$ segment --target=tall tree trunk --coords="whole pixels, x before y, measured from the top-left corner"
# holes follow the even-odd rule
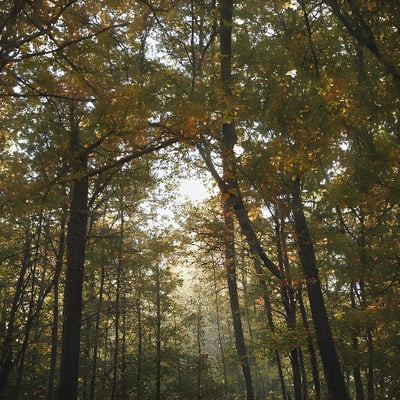
[[[352,347],[356,357],[357,357],[357,364],[354,366],[353,371],[354,382],[356,391],[356,400],[363,400],[365,399],[363,386],[361,374],[358,359],[358,353],[359,351],[358,340],[355,334],[354,334],[352,338]]]
[[[240,359],[243,375],[245,380],[247,396],[247,400],[254,400],[252,381],[248,356],[244,336],[237,289],[236,262],[235,256],[234,233],[234,221],[233,206],[230,197],[222,196],[224,220],[225,264],[234,330],[236,348]],[[220,29],[219,33],[221,58],[220,63],[220,76],[224,99],[224,107],[227,120],[231,119],[229,102],[232,97],[232,69],[231,65],[232,47],[233,0],[222,0],[220,3]],[[232,151],[237,140],[234,121],[222,123],[222,139],[221,154],[223,166],[223,178],[229,190],[235,190],[236,188],[234,151]]]
[[[118,362],[120,339],[120,333],[119,329],[120,319],[120,306],[121,284],[122,263],[123,245],[124,226],[123,209],[122,198],[120,204],[120,242],[118,248],[117,272],[116,281],[115,315],[114,338],[113,370],[112,385],[111,400],[115,399],[117,395],[117,386],[118,366]]]
[[[300,260],[305,276],[308,295],[318,344],[322,361],[324,368],[324,372],[329,394],[329,398],[333,400],[348,400],[349,398],[332,335],[329,321],[321,288],[311,235],[310,235],[303,209],[300,187],[300,179],[297,178],[294,182],[292,194],[293,202],[293,215]]]
[[[298,351],[299,361],[301,374],[302,386],[302,399],[307,400],[308,398],[308,388],[307,375],[305,365],[303,352],[301,348],[299,348]]]
[[[233,322],[236,349],[240,360],[243,374],[245,380],[247,395],[247,400],[253,400],[254,398],[249,360],[248,358],[243,329],[241,315],[238,292],[235,259],[234,232],[234,222],[231,207],[224,204],[225,254],[225,263],[228,287],[230,304]]]
[[[201,323],[202,315],[201,303],[200,299],[198,303],[197,316],[197,358],[198,356],[197,365],[197,397],[196,395],[197,400],[201,400],[201,392],[202,370],[202,342]]]
[[[310,356],[310,360],[312,372],[313,382],[316,400],[321,400],[321,385],[319,375],[318,363],[312,338],[309,325],[305,308],[302,295],[302,288],[299,288],[297,292],[297,298],[299,305],[300,311],[302,318],[303,324],[307,333],[307,337],[308,351]]]
[[[155,400],[161,400],[161,296],[160,273],[160,266],[158,263],[156,266],[156,310],[156,374],[155,378],[156,382],[156,387]]]
[[[353,374],[356,392],[356,400],[364,400],[364,392],[359,362],[359,353],[358,340],[356,334],[357,333],[353,333],[352,338],[352,346],[356,359],[356,363],[353,369]],[[350,295],[351,305],[354,310],[356,307],[356,283],[352,281],[350,289]]]
[[[273,334],[275,331],[275,325],[273,319],[272,309],[265,279],[263,277],[263,271],[260,264],[260,260],[257,256],[254,260],[254,267],[257,274],[259,278],[259,285],[261,286],[263,294],[263,300],[269,328]],[[279,351],[276,349],[274,350],[275,356],[281,387],[282,395],[283,400],[286,400],[288,397],[285,382],[281,359]]]
[[[91,376],[90,383],[89,400],[94,400],[95,396],[95,388],[97,372],[98,349],[99,345],[100,322],[102,309],[104,288],[105,272],[104,249],[102,250],[101,265],[101,270],[99,290],[98,297],[98,301],[96,309],[96,315],[95,328],[92,361]]]
[[[136,297],[137,297],[136,302],[137,326],[137,365],[136,380],[137,400],[142,400],[142,373],[143,351],[143,326],[142,321],[141,298],[141,291],[140,286],[137,290]]]
[[[284,219],[281,217],[279,207],[276,207],[276,215],[274,215],[276,241],[278,253],[278,263],[282,276],[286,282],[281,288],[281,296],[286,315],[286,321],[289,331],[296,329],[296,319],[297,307],[294,298],[294,291],[292,285],[291,272],[286,249],[286,236],[284,224]],[[295,400],[302,400],[302,382],[299,359],[299,352],[302,350],[297,346],[290,351],[290,358],[292,369],[294,394]]]
[[[126,326],[127,328],[126,320],[127,312],[128,312],[127,308],[127,304],[126,291],[123,291],[122,296],[122,300],[121,304],[122,310],[121,309],[122,318],[121,335],[122,333],[121,342],[121,400],[127,400],[128,398],[127,375],[126,377],[127,364],[126,357],[127,343]]]
[[[52,328],[51,333],[51,354],[49,378],[48,389],[48,400],[52,400],[55,395],[55,387],[56,371],[58,348],[59,313],[59,283],[65,249],[65,233],[66,219],[65,212],[61,218],[59,242],[56,260],[53,290]]]
[[[88,214],[88,179],[86,175],[87,163],[87,154],[81,152],[79,127],[75,114],[74,107],[71,105],[71,152],[73,156],[73,172],[76,177],[73,181],[70,210],[70,216],[67,235],[67,250],[66,277],[64,293],[64,306],[61,359],[60,378],[58,393],[58,400],[76,400],[78,391],[79,358],[80,352],[80,337],[82,306],[82,298],[86,234]]]
[[[373,340],[371,330],[368,328],[366,331],[367,342],[368,350],[368,359],[367,380],[367,386],[368,400],[375,400],[374,378],[374,370],[372,358],[374,350],[373,347]]]
[[[290,359],[292,368],[293,376],[293,380],[294,396],[295,400],[302,400],[302,387],[301,374],[299,361],[299,357],[298,353],[299,349],[297,347],[290,350]]]
[[[216,268],[213,263],[213,273],[214,295],[216,311],[216,323],[217,327],[218,343],[221,354],[221,360],[223,372],[224,388],[224,399],[226,399],[228,394],[227,381],[227,370],[225,356],[224,344],[221,331],[220,311],[219,307],[219,303],[217,283]]]

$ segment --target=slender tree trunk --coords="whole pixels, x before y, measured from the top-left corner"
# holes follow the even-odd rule
[[[237,286],[237,281],[235,259],[234,234],[234,223],[231,208],[224,206],[224,213],[225,239],[225,263],[228,285],[230,304],[233,322],[236,349],[240,359],[242,370],[246,385],[247,396],[247,400],[252,400],[254,399],[250,366],[246,348],[241,316]]]
[[[109,363],[108,357],[109,349],[109,326],[110,326],[109,322],[111,318],[109,308],[107,308],[107,311],[105,317],[106,324],[104,338],[104,347],[103,345],[104,357],[103,363],[106,367]],[[107,382],[108,384],[109,371],[105,368],[104,367],[103,377],[102,375],[101,384],[101,388],[102,398],[106,398],[106,395],[108,387]],[[107,400],[108,398],[110,396],[107,396]]]
[[[127,308],[127,304],[126,293],[127,292],[123,291],[122,296],[122,324],[121,335],[122,333],[121,342],[121,400],[128,400],[128,392],[126,375],[127,365],[126,357],[127,343],[126,331],[127,323],[126,325]]]
[[[201,316],[202,311],[201,306],[201,301],[198,302],[197,319],[197,355],[198,359],[197,364],[197,400],[201,400],[201,391],[202,371],[202,343],[201,324],[202,314]]]
[[[86,234],[88,214],[88,179],[86,175],[87,161],[87,154],[82,155],[80,143],[80,133],[73,106],[71,108],[71,151],[74,158],[74,173],[77,177],[73,181],[67,239],[67,250],[66,277],[64,293],[64,307],[62,341],[60,380],[58,395],[58,400],[76,400],[78,392],[79,359],[80,351],[80,337],[82,306],[82,298]]]
[[[307,400],[308,398],[308,388],[307,375],[305,365],[303,352],[301,348],[299,348],[298,351],[300,369],[301,373],[302,387],[302,399]]]
[[[177,391],[179,400],[183,400],[182,386],[181,367],[180,357],[178,353],[178,355],[176,360],[177,376]],[[178,336],[174,335],[174,343],[176,348],[178,348],[178,342],[177,337]],[[177,330],[177,322],[176,320],[174,321],[175,331]]]
[[[354,366],[353,371],[354,382],[356,391],[356,400],[363,400],[365,399],[363,386],[361,374],[358,360],[357,362],[358,363]],[[358,358],[359,347],[358,346],[358,340],[355,334],[352,338],[352,347],[356,357]]]
[[[48,391],[48,400],[53,400],[55,393],[55,387],[56,371],[58,348],[58,339],[59,317],[59,283],[65,249],[65,234],[66,218],[64,213],[61,219],[60,229],[60,233],[56,264],[55,267],[54,283],[53,288],[53,308],[52,313],[53,315],[51,337],[51,354],[49,378]]]
[[[297,294],[297,298],[303,323],[307,333],[307,338],[308,350],[310,357],[311,366],[313,381],[314,388],[316,400],[321,400],[321,385],[319,375],[318,363],[312,338],[306,312],[304,305],[302,294],[302,290],[303,289],[299,288]]]
[[[103,301],[104,285],[105,277],[105,269],[104,250],[102,250],[101,265],[101,272],[99,290],[98,297],[98,301],[96,310],[96,314],[95,329],[93,350],[91,375],[90,384],[89,400],[94,400],[95,396],[95,388],[97,372],[98,349],[99,343],[100,324],[101,316]]]
[[[359,362],[359,355],[358,340],[356,334],[357,333],[353,333],[352,338],[352,346],[357,362],[353,369],[353,374],[356,392],[356,400],[365,400],[363,386]],[[352,281],[350,289],[350,295],[351,305],[354,310],[356,307],[356,283]]]
[[[117,386],[118,366],[118,362],[120,339],[120,326],[119,328],[120,320],[120,309],[121,281],[122,265],[123,243],[124,227],[123,208],[122,201],[121,199],[120,210],[120,241],[118,251],[116,286],[115,311],[114,341],[113,368],[112,387],[111,396],[111,400],[115,399],[117,395]]]
[[[366,332],[367,341],[368,349],[368,359],[367,380],[367,386],[368,400],[375,400],[374,379],[374,369],[372,360],[373,352],[374,352],[373,347],[373,342],[371,330],[368,328]]]
[[[367,347],[368,354],[367,381],[367,396],[368,400],[375,400],[374,379],[374,368],[372,360],[373,352],[373,340],[371,331],[368,326],[365,331]],[[366,229],[364,212],[361,208],[360,211],[359,218],[361,231],[360,236],[358,242],[360,249],[360,261],[361,265],[368,265],[368,260],[366,254]],[[367,300],[365,290],[365,284],[363,280],[360,280],[358,284],[359,288],[359,292],[358,292],[362,309],[367,309]],[[355,285],[352,289],[356,290]]]
[[[333,400],[348,400],[349,398],[332,335],[329,321],[321,288],[311,236],[309,232],[303,209],[303,205],[300,190],[300,180],[296,179],[293,188],[293,216],[299,251],[300,261],[305,275],[307,288],[315,331],[322,361],[324,368],[324,372],[329,394],[329,398]]]
[[[224,399],[226,399],[228,394],[227,381],[227,372],[225,356],[224,344],[221,331],[220,313],[219,304],[218,292],[217,283],[216,268],[213,264],[213,273],[214,293],[216,312],[216,320],[218,339],[218,343],[221,354],[221,360],[223,372],[224,388]]]
[[[155,400],[161,400],[161,296],[160,273],[160,267],[157,263],[156,270],[156,377],[155,375],[156,383],[156,387]]]
[[[290,264],[288,260],[286,246],[286,237],[284,220],[281,216],[280,208],[276,206],[276,212],[274,216],[276,241],[278,254],[278,265],[285,282],[281,287],[281,296],[286,315],[286,321],[289,331],[296,329],[297,308],[294,298],[294,292],[292,284]],[[295,400],[302,400],[302,382],[299,359],[300,348],[297,346],[290,351],[290,358],[292,369],[294,394]]]
[[[302,387],[301,376],[299,360],[298,351],[299,349],[296,347],[290,351],[290,359],[292,367],[293,376],[293,380],[294,396],[295,400],[302,400]]]
[[[137,400],[142,400],[142,372],[143,350],[143,328],[142,321],[141,298],[141,290],[142,289],[138,288],[136,296],[137,296],[136,302],[137,324],[137,342],[138,340],[137,349],[137,367],[136,380]]]

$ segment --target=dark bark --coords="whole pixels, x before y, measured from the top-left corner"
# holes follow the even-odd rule
[[[76,177],[73,181],[71,198],[70,213],[67,236],[67,248],[66,277],[64,293],[64,304],[60,380],[58,391],[58,400],[77,400],[78,388],[79,361],[80,349],[80,337],[82,310],[82,296],[84,269],[85,248],[88,212],[88,178],[86,174],[87,164],[87,154],[81,152],[80,146],[79,129],[74,113],[73,107],[71,107],[71,152],[73,156],[73,172]]]
[[[53,314],[51,338],[51,354],[49,378],[48,393],[48,400],[53,400],[55,393],[54,394],[56,371],[58,348],[58,339],[59,317],[59,280],[63,263],[65,248],[65,231],[66,219],[64,215],[61,221],[59,243],[57,255],[57,260],[55,268],[55,272],[53,290]]]
[[[286,315],[286,321],[289,331],[295,329],[296,325],[296,316],[297,310],[296,303],[294,299],[294,291],[292,285],[291,272],[286,249],[286,235],[284,225],[284,221],[280,214],[278,206],[276,209],[276,215],[274,215],[276,240],[278,255],[278,265],[285,282],[281,287],[281,296]],[[295,400],[302,400],[302,380],[299,359],[300,347],[296,347],[290,350],[290,358],[292,369],[294,394]]]
[[[232,198],[223,194],[224,232],[225,264],[232,317],[233,321],[236,349],[239,357],[246,386],[247,400],[254,400],[252,380],[249,361],[244,336],[237,287],[236,262],[234,238],[234,222]],[[229,108],[229,100],[232,96],[232,73],[231,69],[232,43],[233,4],[232,0],[222,0],[220,4],[220,29],[219,33],[221,58],[220,63],[220,78],[224,96],[223,104],[225,111],[227,120],[232,119]],[[235,182],[236,176],[234,154],[233,149],[237,139],[235,127],[233,120],[222,124],[221,154],[223,165],[223,178],[229,190],[235,190],[236,186]]]
[[[356,400],[363,400],[365,399],[363,386],[361,374],[358,360],[356,364],[353,368],[353,374],[356,392]],[[353,336],[352,341],[352,347],[355,354],[358,359],[358,353],[359,351],[358,344],[358,340],[356,336]]]
[[[304,213],[300,189],[300,180],[296,179],[293,183],[292,199],[293,201],[293,216],[300,260],[305,278],[315,331],[322,361],[324,368],[324,372],[329,394],[329,398],[333,400],[345,400],[349,399],[335,346],[325,305],[318,273],[312,240],[308,227]]]
[[[299,348],[298,351],[300,369],[301,373],[302,387],[302,399],[304,400],[308,399],[308,386],[307,377],[304,360],[303,352],[301,348]]]
[[[259,284],[262,290],[263,296],[263,301],[269,327],[271,332],[275,332],[275,325],[273,319],[272,309],[271,305],[268,291],[265,279],[263,278],[264,274],[261,267],[259,258],[256,257],[254,261],[254,268],[259,278]],[[275,357],[277,365],[278,373],[280,381],[283,400],[285,400],[288,398],[287,393],[284,377],[281,359],[279,351],[275,348]]]
[[[293,380],[294,396],[295,400],[302,400],[302,389],[301,374],[300,369],[299,358],[298,354],[299,348],[298,349],[297,347],[290,350],[290,359],[292,368],[293,376]]]
[[[245,237],[250,249],[251,253],[258,256],[263,263],[263,264],[272,274],[280,279],[282,278],[281,272],[274,262],[268,257],[263,248],[260,241],[255,232],[247,210],[242,198],[238,184],[236,181],[230,182],[230,188],[224,180],[219,175],[215,168],[209,152],[207,148],[201,144],[197,144],[197,148],[205,163],[208,169],[217,183],[221,193],[228,198],[232,205],[237,220],[240,226],[242,233]]]
[[[314,388],[316,400],[321,400],[321,385],[319,375],[318,364],[314,346],[307,317],[302,295],[302,290],[303,289],[299,288],[297,294],[297,298],[303,323],[307,333],[307,340],[308,350],[310,357],[311,366],[313,381]]]
[[[246,386],[247,400],[253,400],[254,398],[250,367],[244,335],[241,316],[237,285],[236,265],[234,241],[234,225],[233,214],[229,206],[224,208],[225,244],[225,263],[228,287],[230,304],[233,322],[236,349],[239,357]]]

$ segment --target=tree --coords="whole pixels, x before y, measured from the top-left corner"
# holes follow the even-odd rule
[[[395,2],[315,1],[230,2],[226,0],[144,1],[127,4],[104,1],[6,2],[0,14],[1,131],[0,148],[0,301],[0,397],[11,398],[54,397],[60,375],[60,398],[161,398],[165,395],[178,398],[234,398],[247,390],[248,398],[273,396],[294,397],[378,399],[398,397],[400,367],[397,355],[398,308],[399,114],[398,6]],[[190,168],[198,168],[202,179],[207,168],[221,194],[198,207],[181,204],[180,193],[173,191]],[[59,312],[64,306],[64,334],[62,339]],[[324,369],[325,382],[319,383],[319,369]],[[181,274],[183,290],[173,276]],[[313,354],[316,343],[322,359]],[[56,357],[62,343],[62,361]]]

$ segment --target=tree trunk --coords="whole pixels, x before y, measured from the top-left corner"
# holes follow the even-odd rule
[[[250,368],[244,336],[237,289],[236,262],[235,255],[233,206],[230,195],[227,197],[223,195],[224,233],[225,257],[225,265],[234,330],[236,348],[240,359],[243,375],[245,380],[247,396],[247,400],[253,400],[254,398]],[[232,44],[233,4],[233,0],[222,0],[220,4],[220,50],[221,54],[220,67],[220,76],[224,99],[223,105],[229,121],[232,117],[229,108],[229,101],[232,97],[232,73],[231,68]],[[222,139],[221,154],[223,166],[223,178],[229,190],[236,190],[236,177],[234,153],[233,149],[237,139],[234,122],[230,121],[222,124]]]
[[[136,302],[137,324],[137,342],[138,340],[137,349],[137,365],[136,380],[137,400],[142,400],[142,371],[143,349],[143,326],[142,321],[141,298],[141,290],[139,286],[136,295],[137,297]]]
[[[111,396],[111,400],[115,399],[117,395],[117,388],[118,366],[118,362],[120,342],[120,334],[119,330],[120,318],[120,306],[121,284],[122,263],[123,245],[124,226],[123,209],[122,199],[121,201],[120,208],[120,241],[118,251],[116,286],[115,311],[114,342],[113,367],[112,387]]]
[[[314,389],[316,398],[316,400],[321,400],[321,385],[319,375],[318,364],[314,346],[307,317],[302,295],[302,288],[299,288],[297,294],[297,298],[299,305],[303,323],[307,333],[307,338],[308,350],[310,357]]]
[[[368,359],[367,380],[367,386],[368,400],[375,400],[374,379],[374,369],[372,360],[373,352],[373,340],[372,336],[371,331],[368,327],[366,333],[367,340],[368,350]]]
[[[127,306],[126,291],[123,291],[122,296],[122,305],[121,303],[122,309],[121,311],[122,315],[122,324],[121,335],[122,333],[121,342],[121,400],[128,400],[128,392],[126,372],[127,368],[126,354],[127,344],[126,326],[127,327],[126,321],[127,311],[128,313]]]
[[[306,280],[307,291],[309,298],[313,321],[322,361],[324,368],[324,372],[329,394],[329,398],[333,400],[345,400],[349,399],[334,342],[332,335],[329,321],[321,288],[311,236],[309,232],[303,209],[303,205],[300,190],[300,180],[296,179],[294,183],[292,195],[293,199],[293,216],[300,260]]]
[[[298,354],[299,348],[295,347],[297,348],[293,348],[290,352],[290,359],[292,368],[293,376],[293,380],[294,396],[295,400],[302,400],[302,389],[301,374],[299,360],[299,356]]]
[[[60,380],[58,395],[58,400],[76,400],[78,391],[79,358],[80,352],[80,337],[82,306],[82,296],[84,269],[85,247],[88,212],[88,179],[86,175],[87,161],[87,154],[82,155],[80,147],[80,133],[73,106],[71,109],[71,151],[74,158],[74,173],[76,177],[73,181],[70,210],[70,217],[67,235],[67,250],[66,277],[64,293],[64,307],[62,341]]]
[[[104,287],[105,275],[105,270],[104,249],[102,250],[101,265],[101,271],[99,291],[98,298],[98,302],[96,310],[96,314],[95,329],[93,350],[91,375],[90,384],[89,400],[94,400],[95,396],[95,389],[97,370],[98,350],[99,342],[100,324],[102,308],[103,300]]]
[[[302,387],[302,398],[303,400],[307,400],[308,398],[308,388],[307,375],[305,365],[303,352],[301,348],[299,348],[298,351],[300,369],[301,373]]]
[[[158,263],[156,266],[156,274],[155,279],[156,277],[156,374],[155,378],[156,382],[156,387],[155,400],[161,400],[161,296],[160,273],[160,267]]]
[[[244,335],[241,316],[237,286],[237,281],[235,259],[234,234],[234,224],[232,212],[229,206],[224,205],[225,249],[225,263],[231,311],[232,315],[235,340],[236,349],[240,360],[243,374],[245,380],[247,395],[247,400],[252,400],[254,399],[250,366],[248,358]]]
[[[202,335],[201,323],[202,315],[201,303],[200,299],[198,303],[197,318],[197,359],[198,357],[197,364],[197,397],[196,395],[197,400],[201,400],[201,392],[202,370]]]
[[[221,331],[220,313],[219,304],[218,292],[217,283],[216,268],[213,264],[213,273],[214,293],[216,312],[216,320],[218,339],[219,348],[221,353],[221,360],[223,372],[224,386],[224,399],[226,399],[228,394],[227,381],[227,370],[225,356],[224,344]]]
[[[294,330],[296,327],[297,310],[292,283],[290,266],[287,254],[285,226],[284,218],[282,218],[278,205],[275,209],[275,215],[273,215],[275,226],[274,228],[275,232],[278,257],[278,265],[281,272],[282,278],[284,280],[280,291],[283,305],[285,310],[286,318],[286,323],[289,331]],[[297,346],[290,351],[290,358],[292,369],[293,384],[295,400],[302,400],[302,380],[299,359],[300,348]]]
[[[48,400],[53,400],[55,393],[54,394],[56,371],[58,348],[58,339],[59,317],[59,283],[65,249],[65,233],[66,219],[65,214],[61,218],[59,243],[56,261],[53,290],[53,314],[51,338],[51,354],[49,378],[48,391]]]
[[[353,333],[352,338],[352,347],[357,361],[353,369],[353,374],[356,392],[356,400],[364,400],[364,392],[359,362],[359,355],[358,340],[356,334],[357,333]],[[356,307],[356,283],[352,281],[350,289],[350,295],[351,305],[354,310]]]
[[[275,325],[273,320],[272,309],[270,301],[266,283],[263,277],[263,271],[260,264],[260,260],[257,256],[254,260],[254,268],[259,278],[259,285],[261,286],[263,294],[263,300],[269,328],[273,334],[275,331]],[[276,349],[274,350],[275,356],[281,386],[282,396],[283,400],[286,400],[288,397],[285,382],[282,365],[281,358],[278,350]]]

